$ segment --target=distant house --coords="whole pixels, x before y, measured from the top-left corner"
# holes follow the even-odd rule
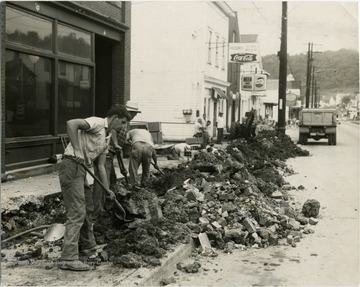
[[[334,97],[331,97],[329,101],[329,106],[336,106],[337,102]]]

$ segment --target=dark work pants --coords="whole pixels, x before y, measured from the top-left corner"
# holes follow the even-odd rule
[[[217,137],[217,143],[220,144],[222,143],[223,137],[223,128],[218,128],[217,131],[218,132]]]
[[[129,167],[130,181],[131,185],[138,185],[138,169],[141,163],[142,169],[142,175],[141,184],[145,186],[150,176],[150,168],[152,157],[152,153],[154,152],[154,148],[150,144],[142,142],[137,142],[132,145],[132,150],[130,156]]]
[[[94,211],[93,215],[95,218],[102,212],[104,212],[104,208],[105,202],[107,196],[106,193],[100,185],[95,181],[94,180],[93,189],[93,193]],[[109,181],[109,188],[114,191],[116,186],[116,180],[117,180],[113,162],[115,153],[109,152],[106,157],[105,167],[108,183]],[[95,176],[99,178],[99,174],[97,165],[97,161],[95,161],[94,164],[94,172]]]
[[[67,218],[62,252],[61,257],[62,260],[79,260],[79,246],[83,249],[88,249],[94,247],[96,244],[93,232],[91,216],[93,209],[93,205],[92,192],[86,181],[86,171],[82,166],[70,159],[64,159],[60,164],[59,177]]]

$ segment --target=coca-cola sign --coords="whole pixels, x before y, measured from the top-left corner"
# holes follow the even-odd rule
[[[246,53],[245,54],[237,53],[235,54],[231,54],[231,61],[234,62],[242,62],[240,63],[248,62],[252,62],[257,61],[256,56],[258,55],[254,54]]]
[[[257,62],[261,61],[261,57],[259,47],[259,43],[229,43],[229,57],[229,62],[238,63],[248,63]]]

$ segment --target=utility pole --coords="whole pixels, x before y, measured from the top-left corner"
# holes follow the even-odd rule
[[[313,43],[308,43],[308,53],[307,66],[307,70],[306,87],[305,106],[307,108],[309,108],[310,98],[310,89],[311,81],[312,61],[313,55],[312,57],[313,51]]]
[[[315,96],[316,98],[315,93],[315,68],[313,65],[311,68],[311,108],[315,108],[315,100],[316,102]]]
[[[279,55],[280,60],[279,71],[279,91],[278,112],[278,131],[285,134],[286,119],[286,89],[287,67],[287,3],[285,0],[282,4],[282,16],[281,39],[281,43]]]

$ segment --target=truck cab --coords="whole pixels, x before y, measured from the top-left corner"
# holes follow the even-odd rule
[[[304,109],[300,112],[299,125],[299,143],[305,145],[308,143],[308,139],[311,138],[317,141],[324,138],[328,139],[328,145],[336,145],[336,130],[337,124],[336,109],[320,109],[312,108],[310,109]]]

